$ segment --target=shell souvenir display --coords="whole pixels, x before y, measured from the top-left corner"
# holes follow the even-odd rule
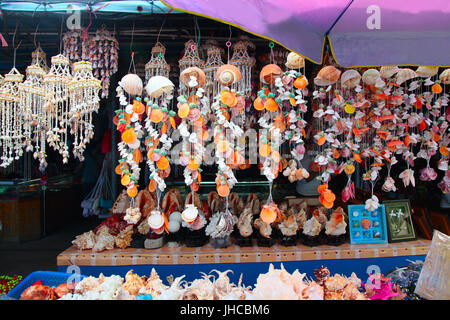
[[[421,77],[427,78],[435,76],[438,72],[439,71],[439,67],[421,66],[419,67],[418,67],[416,71],[415,71],[418,76]]]
[[[290,52],[287,57],[287,60],[285,64],[288,69],[300,69],[304,67],[305,65],[305,61],[303,57],[294,52]]]
[[[237,82],[233,82],[232,89],[236,89],[236,92],[240,92],[248,99],[252,92],[252,84],[251,80],[252,72],[252,67],[254,66],[254,62],[249,55],[248,48],[254,46],[250,41],[239,41],[233,45],[233,53],[231,58],[228,63],[238,68],[241,74],[242,80]]]
[[[143,83],[141,79],[137,74],[129,73],[122,78],[120,82],[120,85],[127,94],[131,96],[140,96],[142,93],[143,87]]]
[[[158,41],[152,48],[150,61],[147,62],[145,66],[145,79],[148,84],[149,79],[155,76],[159,76],[167,78],[169,77],[170,67],[168,63],[166,62],[165,57],[166,48]]]
[[[206,94],[211,100],[219,93],[220,89],[220,84],[217,83],[216,74],[217,70],[224,64],[222,60],[222,55],[223,49],[219,47],[214,43],[210,43],[207,52],[207,59],[203,69],[205,73],[206,77],[206,81],[205,90]]]
[[[189,68],[196,68],[200,69],[200,70],[204,68],[205,61],[200,58],[199,54],[199,50],[196,43],[192,40],[190,40],[185,43],[185,47],[183,57],[179,60],[180,76],[180,80],[184,77],[180,75],[184,72],[183,71]],[[185,94],[189,90],[184,81],[180,82],[179,94],[181,95]],[[203,81],[203,87],[206,80],[206,76],[203,71],[203,79],[200,79],[200,74],[197,74],[197,80],[199,83]],[[187,77],[189,82],[189,77],[188,73],[184,73]]]
[[[319,72],[314,80],[314,83],[319,86],[328,86],[336,83],[340,77],[341,73],[342,72],[335,67],[333,66],[324,66]]]

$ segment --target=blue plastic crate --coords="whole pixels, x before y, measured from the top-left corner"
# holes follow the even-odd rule
[[[56,287],[63,283],[67,282],[70,276],[75,275],[72,273],[68,273],[48,271],[36,271],[28,275],[25,279],[24,279],[6,295],[7,298],[14,299],[20,299],[20,296],[24,290],[25,290],[29,287],[34,283],[41,280],[44,285],[52,287]],[[86,276],[80,275],[80,281]]]

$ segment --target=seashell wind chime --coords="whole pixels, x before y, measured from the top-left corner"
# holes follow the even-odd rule
[[[194,40],[190,40],[185,43],[185,48],[183,56],[179,61],[180,75],[185,70],[189,68],[195,67],[203,70],[205,62],[199,57],[199,50]],[[184,81],[180,81],[179,88],[179,95],[187,94],[189,90],[183,82]]]
[[[42,68],[45,72],[49,72],[49,68],[47,64],[47,56],[40,46],[38,46],[36,50],[32,52],[32,60],[31,65],[37,65]]]
[[[102,88],[102,82],[93,76],[93,68],[91,62],[85,61],[81,61],[73,64],[73,78],[68,84],[68,88],[70,108],[68,116],[71,129],[70,132],[74,135],[73,150],[73,155],[81,161],[85,160],[83,154],[87,144],[94,137],[94,126],[92,122],[92,117],[93,113],[98,111],[99,107],[99,92]]]
[[[44,85],[46,96],[45,110],[50,114],[49,119],[47,135],[47,141],[49,145],[61,154],[63,158],[63,163],[68,163],[69,155],[67,142],[69,122],[69,113],[70,109],[68,89],[68,85],[72,78],[70,71],[70,63],[68,58],[61,54],[60,54],[51,58],[51,67],[49,72],[44,77]]]
[[[212,100],[218,94],[220,90],[220,86],[216,80],[216,73],[219,67],[220,67],[224,64],[222,60],[222,54],[223,49],[215,45],[211,44],[207,50],[207,61],[206,61],[203,69],[206,75],[205,94]]]
[[[145,66],[145,80],[148,84],[149,79],[154,76],[161,76],[167,78],[169,78],[170,67],[166,61],[165,56],[166,48],[158,41],[152,48],[151,53],[151,57]]]
[[[26,68],[26,79],[23,83],[19,84],[19,88],[20,104],[23,109],[24,124],[23,129],[23,133],[25,140],[26,151],[33,151],[33,158],[39,160],[39,168],[41,172],[44,172],[47,166],[46,155],[46,132],[48,124],[47,114],[44,109],[45,101],[45,92],[43,82],[46,71],[38,64],[33,64]],[[35,61],[39,63],[36,59]]]
[[[238,82],[233,84],[231,88],[236,90],[237,92],[241,92],[246,98],[250,97],[252,91],[251,76],[252,72],[252,68],[254,61],[250,57],[247,49],[250,44],[246,41],[240,41],[233,45],[233,53],[232,57],[229,61],[229,64],[236,66],[240,71],[242,76],[242,80]]]
[[[19,95],[19,85],[23,80],[24,76],[14,67],[4,78],[4,83],[1,88],[0,95],[1,121],[1,127],[0,146],[2,151],[0,167],[8,167],[14,160],[18,160],[23,153],[23,135],[22,131],[23,127],[23,113],[21,109]]]

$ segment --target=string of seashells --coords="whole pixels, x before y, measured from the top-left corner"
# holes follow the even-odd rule
[[[248,48],[251,44],[247,41],[240,41],[233,45],[233,53],[232,57],[229,62],[232,65],[236,66],[240,71],[242,76],[242,80],[232,85],[232,89],[234,89],[238,92],[241,92],[247,99],[250,97],[252,90],[252,85],[251,81],[252,69],[255,61],[251,59],[248,53]]]
[[[185,47],[183,57],[179,61],[180,76],[183,72],[183,71],[189,68],[195,67],[200,69],[204,69],[204,62],[199,56],[199,50],[194,40],[190,40],[185,43]],[[188,94],[189,90],[184,83],[180,80],[178,94],[181,95]]]
[[[206,75],[205,94],[211,101],[216,97],[220,90],[220,85],[216,78],[216,73],[219,67],[223,65],[222,57],[223,49],[217,46],[214,42],[208,43],[207,54],[207,59],[203,69]]]
[[[47,166],[46,155],[46,135],[48,116],[44,109],[45,101],[45,92],[43,84],[43,80],[46,73],[38,64],[32,64],[26,68],[26,79],[23,83],[19,84],[19,90],[20,104],[23,109],[24,124],[23,129],[23,133],[25,140],[25,151],[33,151],[33,157],[39,160],[39,168],[41,172],[44,172]]]
[[[97,79],[93,76],[93,70],[91,62],[85,61],[81,61],[73,64],[73,79],[68,83],[68,87],[70,110],[68,115],[70,126],[70,133],[74,135],[73,150],[73,155],[81,161],[84,161],[84,151],[87,145],[94,136],[94,126],[92,122],[92,114],[98,112],[100,99],[99,92],[102,88],[101,81]]]
[[[50,115],[47,134],[47,141],[49,145],[61,154],[63,158],[63,163],[68,163],[69,155],[67,140],[69,128],[69,113],[70,109],[68,89],[68,84],[72,78],[70,70],[70,60],[61,54],[51,57],[51,67],[49,71],[44,77],[44,86],[46,97],[45,109]]]
[[[0,167],[8,167],[14,160],[18,160],[23,153],[23,147],[22,143],[23,135],[22,131],[23,127],[23,113],[20,106],[19,89],[19,85],[23,80],[24,77],[14,66],[9,73],[4,76],[4,83],[1,88],[0,95],[1,121],[1,127],[0,146],[2,150],[1,162]]]

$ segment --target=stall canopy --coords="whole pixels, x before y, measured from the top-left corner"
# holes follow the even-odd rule
[[[327,40],[337,63],[344,67],[352,67],[386,65],[417,65],[450,66],[450,0],[301,0],[210,0],[206,1],[180,0],[162,0],[161,2],[174,9],[210,18],[229,24],[273,41],[300,54],[312,62],[321,63],[325,44]]]

